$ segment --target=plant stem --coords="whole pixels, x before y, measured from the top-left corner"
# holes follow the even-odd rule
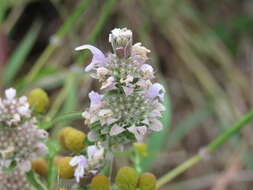
[[[242,120],[237,121],[234,125],[219,136],[211,142],[209,144],[205,150],[207,154],[212,152],[216,150],[219,147],[226,141],[231,137],[237,133],[250,122],[253,118],[253,110],[252,110],[241,119]],[[169,182],[176,177],[202,160],[203,160],[203,158],[200,154],[196,154],[196,155],[186,161],[160,178],[157,183],[157,189]]]
[[[32,171],[29,171],[26,175],[29,182],[35,187],[36,187],[37,190],[47,190],[47,189],[44,185],[44,183],[43,185]]]
[[[58,117],[53,120],[48,121],[44,123],[41,123],[43,124],[39,127],[46,130],[51,128],[54,124],[68,120],[68,121],[77,119],[81,119],[82,117],[82,112],[74,112],[70,113],[67,113],[62,115]]]

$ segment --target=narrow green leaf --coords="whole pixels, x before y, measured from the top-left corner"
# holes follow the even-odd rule
[[[32,48],[37,38],[41,27],[41,23],[37,22],[35,23],[34,23],[29,31],[21,42],[15,50],[13,54],[11,56],[8,63],[5,68],[5,71],[3,72],[4,76],[4,81],[6,84],[10,84],[19,70],[22,66],[24,62]]]

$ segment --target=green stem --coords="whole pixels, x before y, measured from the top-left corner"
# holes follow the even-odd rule
[[[51,121],[48,121],[44,123],[40,126],[40,128],[45,129],[46,129],[46,130],[50,128],[57,123],[68,120],[68,121],[77,119],[81,119],[82,117],[82,113],[80,112],[75,112],[71,113],[67,113],[60,116]]]
[[[29,182],[38,190],[46,190],[48,189],[44,186],[45,185],[41,183],[35,175],[34,172],[30,171],[26,174],[26,175]]]
[[[207,154],[213,152],[232,136],[239,132],[242,128],[246,126],[253,118],[253,110],[252,110],[247,114],[242,118],[242,119],[238,121],[230,128],[211,142],[209,144],[205,150]],[[186,161],[171,171],[160,178],[157,183],[157,189],[169,182],[176,177],[202,160],[203,160],[203,158],[200,154],[196,154],[196,155]]]
[[[74,75],[71,71],[66,78],[64,86],[61,90],[57,96],[57,97],[52,105],[50,110],[49,111],[47,115],[47,118],[54,118],[57,114],[62,105],[65,100],[67,95],[68,95],[69,89],[70,89],[74,79]]]

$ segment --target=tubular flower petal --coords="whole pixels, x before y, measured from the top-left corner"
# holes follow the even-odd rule
[[[95,68],[100,64],[104,62],[105,62],[106,59],[105,56],[102,51],[101,51],[97,48],[91,45],[84,45],[80,46],[74,49],[77,51],[88,49],[89,50],[92,52],[93,56],[91,63],[86,67],[85,71],[90,71]]]

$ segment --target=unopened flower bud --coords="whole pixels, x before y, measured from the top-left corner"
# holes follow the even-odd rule
[[[39,88],[37,88],[33,90],[29,93],[28,97],[28,101],[31,107],[33,107],[35,111],[40,113],[45,111],[47,107],[49,104],[49,99],[47,93],[43,90]]]
[[[111,188],[110,180],[108,179],[109,178],[103,175],[98,175],[94,177],[93,178],[91,184],[91,190],[110,190]]]
[[[124,28],[122,29],[117,28],[113,30],[109,36],[109,41],[112,45],[114,51],[117,56],[121,58],[123,57],[127,58],[131,55],[132,43],[132,31],[127,29],[128,28]]]
[[[72,157],[55,157],[54,162],[58,169],[59,176],[64,179],[70,179],[74,177],[74,167],[72,167],[69,163],[72,159]]]
[[[134,168],[126,167],[122,167],[118,172],[115,181],[116,185],[121,189],[119,190],[135,190],[137,189],[138,179],[138,175]]]
[[[82,132],[71,127],[64,127],[60,132],[60,136],[59,134],[60,140],[60,142],[63,147],[68,150],[75,152],[75,151],[79,151],[84,148],[84,140],[86,136],[85,133]]]
[[[134,143],[133,145],[134,149],[139,155],[144,157],[148,155],[147,150],[147,145],[143,143]]]
[[[146,173],[142,174],[139,178],[138,187],[140,190],[155,190],[156,188],[156,177],[151,173]]]
[[[32,161],[32,167],[33,171],[34,171],[38,174],[42,176],[46,176],[48,172],[48,165],[47,161],[42,158],[38,158],[38,159]]]

